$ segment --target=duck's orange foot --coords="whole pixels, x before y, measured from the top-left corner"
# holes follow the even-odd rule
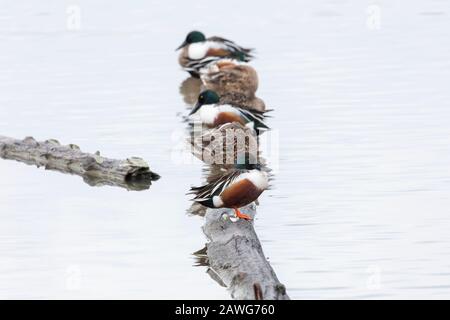
[[[239,209],[235,208],[234,209],[236,217],[241,218],[239,219],[252,220],[252,218],[250,216],[239,211]]]

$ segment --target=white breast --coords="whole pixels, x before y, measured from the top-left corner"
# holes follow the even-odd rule
[[[239,110],[238,110],[232,106],[227,104],[223,104],[225,105],[219,105],[215,108],[217,108],[219,112],[226,112],[233,113],[239,115],[241,115],[240,114]]]
[[[219,112],[219,109],[213,105],[203,105],[200,110],[200,118],[202,122],[202,123],[210,125],[214,124],[216,118]]]
[[[199,42],[190,44],[188,48],[188,57],[193,60],[197,60],[201,59],[205,57],[209,49],[217,49],[226,48],[224,45],[217,42],[209,41],[205,41],[203,42]]]

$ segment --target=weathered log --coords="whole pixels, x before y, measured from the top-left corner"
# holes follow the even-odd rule
[[[206,253],[208,264],[211,269],[207,272],[214,275],[213,279],[224,284],[229,289],[232,299],[245,300],[289,300],[284,284],[280,283],[274,271],[264,255],[261,244],[253,227],[253,221],[235,220],[233,211],[229,209],[207,209],[203,230],[209,241],[206,246]],[[252,204],[240,209],[244,213],[254,217],[256,213],[256,206]]]
[[[66,145],[62,145],[56,140],[52,139],[41,142],[36,141],[33,137],[28,137],[22,140],[0,136],[0,157],[6,159],[14,160],[39,167],[43,166],[47,169],[81,176],[87,184],[94,186],[106,185],[122,187],[131,190],[144,190],[149,188],[152,180],[155,180],[160,177],[155,173],[151,171],[147,163],[140,158],[132,157],[125,160],[120,160],[112,159],[101,156],[99,152],[92,154],[81,151],[79,147],[73,144]]]

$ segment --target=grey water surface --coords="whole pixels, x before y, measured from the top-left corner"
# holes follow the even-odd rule
[[[267,256],[279,278],[293,299],[328,298],[450,298],[450,2],[445,0],[381,1],[332,0],[322,1],[226,1],[86,1],[0,1],[0,134],[20,138],[31,135],[39,139],[55,138],[64,143],[76,143],[86,150],[117,158],[142,156],[162,178],[145,191],[139,192],[110,187],[89,187],[81,178],[35,168],[17,162],[0,160],[0,298],[118,298],[229,299],[229,293],[206,275],[206,267],[197,267],[192,253],[202,248],[206,240],[201,230],[202,218],[185,213],[191,204],[186,193],[191,186],[203,183],[201,162],[183,155],[184,116],[189,111],[179,88],[188,75],[179,69],[175,49],[191,29],[200,29],[208,35],[220,35],[257,49],[257,59],[252,63],[260,77],[259,95],[273,111],[269,124],[272,128],[274,185],[261,196],[255,227]]]

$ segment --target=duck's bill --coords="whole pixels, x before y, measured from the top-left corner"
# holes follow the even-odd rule
[[[187,42],[185,41],[178,47],[177,47],[175,51],[177,51],[186,46],[187,44]]]
[[[189,114],[189,116],[194,114],[200,109],[201,105],[201,104],[197,102],[196,104]]]

